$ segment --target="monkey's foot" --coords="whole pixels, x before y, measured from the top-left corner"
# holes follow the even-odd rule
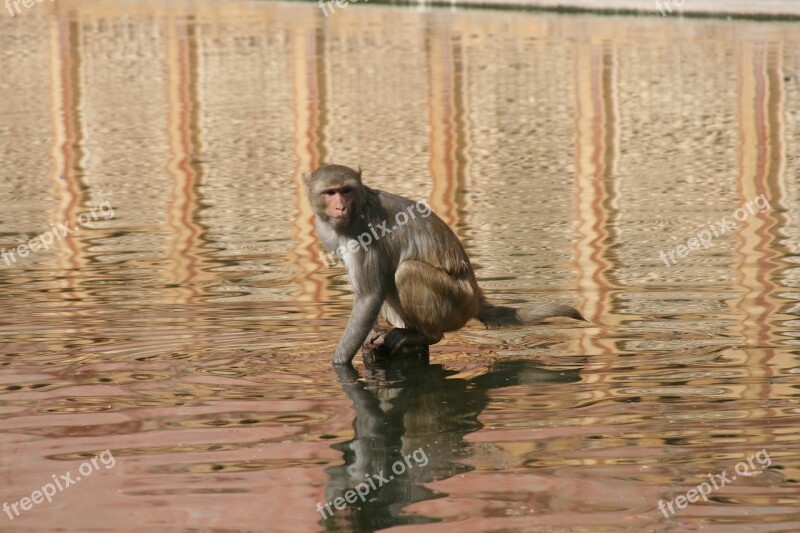
[[[390,329],[374,327],[371,331],[362,345],[362,350],[367,351],[375,351],[381,349],[383,345],[385,336]]]
[[[367,378],[392,381],[396,380],[410,370],[416,370],[426,367],[429,363],[429,346],[416,346],[412,345],[401,349],[400,351],[390,355],[383,350],[369,351],[362,352]]]
[[[424,347],[426,350],[429,345],[435,344],[441,340],[442,334],[437,338],[433,338],[426,336],[415,330],[403,328],[394,328],[383,336],[382,343],[382,349],[392,355],[400,353],[406,349],[414,349],[411,347]]]

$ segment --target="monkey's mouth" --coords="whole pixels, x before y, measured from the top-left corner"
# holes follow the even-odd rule
[[[331,215],[331,219],[334,223],[339,224],[347,222],[350,214],[349,211],[345,211],[334,215]]]

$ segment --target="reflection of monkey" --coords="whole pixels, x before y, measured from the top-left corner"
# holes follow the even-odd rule
[[[343,454],[344,464],[327,468],[329,479],[322,504],[340,498],[366,480],[382,476],[388,479],[394,464],[421,448],[427,457],[425,463],[413,462],[414,466],[370,492],[367,497],[334,512],[321,521],[326,531],[373,531],[400,525],[431,522],[431,518],[404,513],[402,509],[415,502],[442,497],[424,484],[473,470],[462,461],[473,452],[463,437],[482,428],[478,417],[488,404],[490,390],[521,385],[544,387],[580,381],[580,370],[549,369],[536,362],[517,360],[497,361],[483,374],[465,379],[454,377],[457,372],[418,358],[379,358],[375,363],[365,362],[366,374],[363,380],[352,366],[336,365],[336,371],[343,390],[353,403],[355,418],[353,422],[354,438],[332,446]]]
[[[349,364],[375,324],[379,313],[395,328],[385,334],[375,331],[365,347],[381,347],[392,354],[405,346],[426,346],[440,342],[444,332],[460,329],[472,317],[487,325],[520,324],[558,315],[583,320],[579,312],[572,307],[561,305],[544,305],[524,317],[514,308],[490,305],[484,298],[478,286],[468,257],[459,240],[446,224],[425,205],[363,185],[360,172],[341,165],[326,165],[305,176],[308,195],[317,217],[317,231],[325,247],[340,254],[347,268],[355,299],[352,313],[334,356],[334,364]]]

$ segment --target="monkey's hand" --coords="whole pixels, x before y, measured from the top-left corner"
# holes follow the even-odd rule
[[[384,298],[381,293],[374,292],[366,294],[356,294],[352,312],[347,325],[337,347],[333,360],[334,365],[346,364],[351,364],[352,359],[366,339],[377,319]]]

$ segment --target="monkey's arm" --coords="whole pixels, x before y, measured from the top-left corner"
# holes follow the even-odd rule
[[[384,298],[382,293],[376,291],[363,295],[356,295],[352,312],[344,332],[339,342],[333,358],[333,365],[349,365],[375,324]]]

